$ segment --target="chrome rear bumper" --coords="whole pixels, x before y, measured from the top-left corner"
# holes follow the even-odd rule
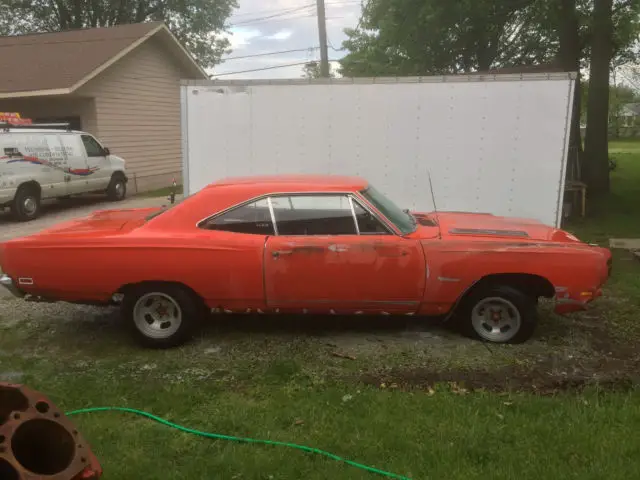
[[[18,298],[22,298],[25,294],[18,289],[14,283],[12,278],[6,274],[2,274],[0,277],[0,285],[4,286],[8,291]]]

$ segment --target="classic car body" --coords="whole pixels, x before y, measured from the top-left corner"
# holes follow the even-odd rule
[[[453,319],[462,310],[463,322],[475,336],[496,342],[524,341],[533,333],[535,304],[539,297],[555,298],[557,313],[580,310],[599,295],[610,273],[611,257],[609,250],[583,243],[569,233],[531,220],[500,217],[488,214],[446,212],[418,213],[403,211],[362,178],[330,176],[241,177],[217,182],[167,209],[104,210],[82,219],[64,223],[34,235],[5,242],[0,248],[0,264],[5,274],[0,281],[17,295],[48,301],[107,304],[121,301],[138,337],[150,346],[170,346],[184,341],[201,312],[258,313],[387,314],[438,316]]]

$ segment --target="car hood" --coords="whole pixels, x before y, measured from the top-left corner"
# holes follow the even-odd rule
[[[426,235],[432,238],[434,229],[439,225],[439,231],[443,238],[464,240],[470,237],[487,240],[496,239],[530,240],[541,241],[553,241],[575,243],[581,241],[568,232],[546,225],[539,221],[532,219],[498,216],[492,214],[457,212],[440,212],[436,213],[414,213],[418,221],[418,228],[416,233],[420,236]]]

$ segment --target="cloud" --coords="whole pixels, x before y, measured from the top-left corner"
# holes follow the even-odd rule
[[[231,45],[232,50],[238,50],[250,45],[251,39],[262,36],[261,30],[246,28],[241,28],[239,27],[230,29],[230,34],[226,35]]]
[[[263,38],[267,40],[272,40],[283,41],[287,40],[291,37],[293,33],[292,31],[287,29],[288,30],[281,30],[277,32],[274,34],[267,36]]]
[[[302,66],[298,65],[245,73],[233,73],[263,68],[319,60],[319,45],[317,21],[315,4],[309,0],[278,0],[267,2],[260,0],[239,0],[239,7],[229,21],[233,35],[229,36],[233,51],[224,58],[230,59],[215,67],[210,73],[219,74],[221,79],[294,78],[300,78],[302,74]],[[343,32],[344,28],[356,26],[361,12],[360,0],[325,0],[327,23],[327,32],[330,59],[337,59],[343,56],[345,52],[339,50],[346,37]],[[289,53],[269,54],[280,51],[287,51]]]

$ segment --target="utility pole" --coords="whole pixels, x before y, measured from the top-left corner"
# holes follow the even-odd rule
[[[317,0],[317,7],[318,27],[320,51],[320,76],[327,79],[330,75],[327,42],[326,24],[325,5],[324,0]]]

